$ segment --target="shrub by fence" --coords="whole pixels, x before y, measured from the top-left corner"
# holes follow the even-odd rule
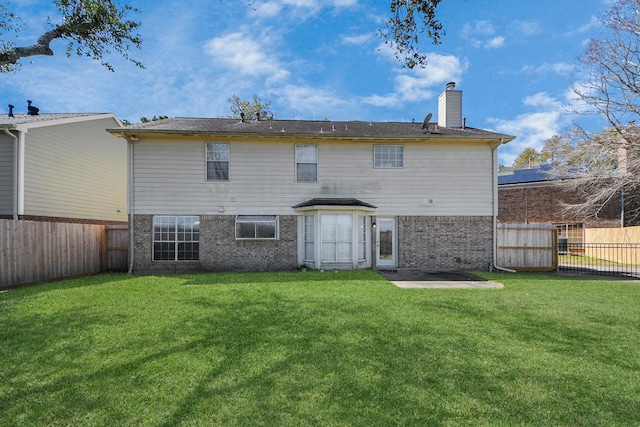
[[[29,221],[0,220],[0,287],[7,287],[67,277],[96,273],[110,269],[115,270],[122,269],[122,261],[118,265],[116,260],[110,260],[110,253],[107,228],[112,226],[51,222]]]

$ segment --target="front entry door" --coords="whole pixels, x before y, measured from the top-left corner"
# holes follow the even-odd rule
[[[376,231],[376,265],[379,267],[396,267],[397,263],[397,250],[396,227],[396,222],[395,218],[377,218]]]

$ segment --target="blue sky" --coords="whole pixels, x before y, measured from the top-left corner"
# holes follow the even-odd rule
[[[404,69],[376,34],[388,16],[388,0],[257,0],[251,9],[244,0],[134,0],[129,2],[141,10],[134,18],[141,21],[142,49],[131,53],[147,67],[142,70],[114,55],[107,58],[116,68],[115,74],[90,59],[65,56],[65,42],[54,42],[54,57],[30,57],[17,73],[0,74],[0,102],[16,105],[17,112],[25,112],[28,98],[43,112],[112,112],[122,119],[138,122],[141,116],[217,117],[230,115],[228,98],[235,94],[246,100],[256,94],[271,101],[276,118],[384,121],[422,121],[428,112],[437,113],[437,97],[448,81],[454,81],[463,94],[463,114],[469,126],[515,135],[517,139],[499,149],[499,162],[508,166],[525,147],[540,148],[546,139],[561,132],[577,120],[601,127],[597,118],[577,118],[568,112],[575,101],[570,85],[581,77],[573,73],[577,57],[585,50],[588,40],[599,35],[598,19],[611,5],[611,0],[444,0],[437,13],[447,33],[438,47],[424,42],[422,49],[429,54],[429,65],[424,69]],[[59,20],[50,0],[23,0],[9,2],[26,26],[17,43],[30,44],[47,28],[46,19]]]

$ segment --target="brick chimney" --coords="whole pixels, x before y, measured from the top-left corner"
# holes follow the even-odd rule
[[[448,82],[444,92],[438,97],[438,126],[442,127],[459,128],[463,128],[462,105],[462,91],[458,90],[455,90],[455,82]]]

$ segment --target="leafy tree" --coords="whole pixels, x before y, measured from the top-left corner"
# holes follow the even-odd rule
[[[50,45],[53,40],[59,39],[68,40],[66,51],[67,57],[74,53],[80,56],[85,56],[101,61],[102,65],[113,71],[113,67],[103,58],[113,50],[143,69],[143,64],[129,57],[131,47],[140,48],[142,38],[135,32],[141,23],[127,19],[127,14],[139,12],[135,8],[127,4],[120,6],[118,0],[52,0],[61,16],[54,21],[50,17],[48,21],[52,28],[45,32],[31,45],[19,45],[11,39],[17,38],[24,26],[18,17],[11,11],[9,2],[0,0],[0,73],[17,69],[21,59],[36,55],[54,55]]]
[[[271,100],[262,100],[258,95],[254,94],[252,100],[243,100],[238,96],[234,94],[234,95],[226,100],[229,102],[232,114],[229,118],[252,120],[256,119],[259,112],[261,119],[271,119],[276,117],[270,107],[271,105]]]
[[[113,67],[103,58],[113,50],[143,69],[141,62],[130,58],[129,53],[132,47],[139,48],[142,42],[136,31],[141,23],[127,19],[127,14],[139,12],[136,8],[128,4],[120,5],[120,0],[52,0],[61,16],[55,20],[48,19],[52,29],[45,32],[31,45],[17,45],[12,39],[17,37],[23,27],[18,17],[11,11],[8,0],[0,0],[0,72],[12,71],[18,67],[21,59],[36,55],[54,55],[50,45],[53,40],[60,39],[68,40],[66,52],[69,57],[73,53],[101,61],[104,66],[113,71]],[[379,31],[380,37],[394,49],[396,57],[408,68],[423,67],[427,64],[426,54],[421,52],[419,46],[425,38],[438,45],[445,32],[440,21],[436,19],[436,9],[442,0],[390,0],[390,17]],[[262,0],[246,0],[249,5],[253,6]]]
[[[390,0],[390,16],[386,21],[383,28],[379,29],[379,36],[394,49],[396,58],[403,63],[405,67],[412,69],[417,66],[422,67],[427,66],[427,59],[426,54],[420,51],[420,44],[425,38],[433,44],[440,44],[445,32],[442,24],[436,17],[437,7],[443,0]],[[261,0],[247,0],[251,7]]]
[[[156,116],[155,115],[150,119],[149,119],[146,117],[141,117],[140,119],[141,123],[144,123],[156,121],[163,120],[168,118],[169,117],[164,115]]]
[[[533,148],[529,147],[522,151],[514,161],[513,165],[513,169],[519,169],[530,168],[539,165],[542,161],[542,157],[540,153]]]
[[[555,135],[544,142],[546,143],[540,152],[541,161],[554,165],[557,164],[568,164],[571,162],[568,158],[574,149],[574,148],[570,141],[565,137]]]
[[[422,37],[426,36],[434,44],[439,44],[441,39],[445,32],[440,21],[436,19],[436,9],[442,0],[391,0],[390,8],[391,16],[385,23],[385,27],[378,32],[383,40],[394,48],[397,59],[403,62],[405,66],[411,69],[417,66],[424,67],[427,63],[426,54],[420,52],[419,45]]]

